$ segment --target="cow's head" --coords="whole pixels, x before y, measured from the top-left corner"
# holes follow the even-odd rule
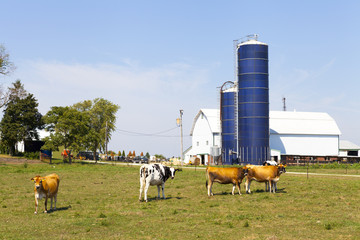
[[[248,174],[249,167],[245,166],[243,167],[244,175],[245,176],[249,175]]]
[[[288,165],[284,164],[286,165],[280,164],[279,163],[278,168],[280,174],[285,173],[286,173],[286,166]]]
[[[42,187],[42,183],[46,180],[40,176],[36,176],[36,177],[30,179],[34,181],[35,185],[35,189],[38,190]]]
[[[170,169],[171,175],[171,179],[174,179],[175,175],[176,172],[179,171],[183,171],[180,169],[176,169],[172,167]]]

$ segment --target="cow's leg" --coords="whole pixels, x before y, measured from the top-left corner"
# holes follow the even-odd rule
[[[209,198],[211,196],[213,196],[212,189],[212,185],[213,183],[211,179],[209,179],[208,190],[208,194]]]
[[[241,195],[240,184],[240,182],[237,182],[236,184],[238,188],[239,194],[240,195]]]
[[[147,201],[147,195],[148,189],[150,185],[150,183],[146,183],[144,193],[144,199],[146,203]]]
[[[247,179],[245,183],[246,191],[246,193],[250,194],[251,192],[250,188],[251,180]]]
[[[50,196],[51,202],[50,212],[52,209],[53,211],[53,200],[54,196],[52,196],[51,198]]]
[[[233,196],[234,194],[234,193],[236,186],[237,185],[233,184],[232,193]]]
[[[276,181],[272,181],[273,193],[276,193],[277,189],[277,182]]]
[[[165,197],[164,191],[164,187],[165,183],[162,183],[162,187],[161,185],[162,191],[163,199],[167,199]]]
[[[44,213],[47,213],[47,205],[48,197],[46,194],[45,201],[45,209]]]
[[[157,199],[160,199],[160,185],[157,185],[158,193]]]
[[[270,180],[268,181],[269,189],[270,194],[272,191],[272,181]]]
[[[54,210],[56,210],[57,196],[57,192],[54,196],[55,201],[55,205]]]
[[[38,199],[35,194],[35,212],[33,213],[37,214],[38,210]]]
[[[141,199],[144,187],[143,181],[144,180],[140,179],[140,188],[139,193],[140,191],[139,196],[139,201],[141,201]]]

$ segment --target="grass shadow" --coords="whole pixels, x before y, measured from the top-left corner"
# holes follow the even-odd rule
[[[182,197],[166,197],[166,199],[160,198],[155,197],[151,198],[148,197],[148,202],[164,201],[165,199],[165,201],[168,200],[175,199],[180,200],[184,198]],[[146,202],[143,200],[139,201],[142,202]]]
[[[57,208],[54,210],[48,210],[47,212],[48,214],[51,213],[59,211],[65,211],[71,208],[71,205],[69,205],[69,206]]]
[[[282,189],[277,189],[276,193],[287,193],[287,191],[285,191],[285,188],[280,188]]]

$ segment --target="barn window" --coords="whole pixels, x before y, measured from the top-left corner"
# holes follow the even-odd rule
[[[197,142],[197,146],[199,146],[199,142]]]
[[[209,141],[206,141],[206,145],[209,145]]]
[[[348,151],[348,156],[358,156],[358,151]]]

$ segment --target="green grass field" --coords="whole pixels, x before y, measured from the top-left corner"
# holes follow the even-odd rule
[[[58,164],[54,165],[42,164],[30,164],[10,165],[2,164],[0,170],[0,239],[177,239],[360,239],[360,178],[356,177],[313,176],[286,174],[282,175],[278,185],[279,193],[273,194],[264,191],[264,184],[252,183],[252,194],[245,194],[244,184],[241,185],[243,195],[231,195],[231,185],[215,184],[213,188],[215,196],[208,198],[205,186],[205,170],[185,169],[177,174],[174,180],[167,180],[165,187],[166,200],[156,200],[157,187],[149,187],[149,203],[138,202],[139,188],[139,166],[126,166],[82,164]],[[34,202],[33,183],[30,179],[36,175],[45,175],[56,172],[61,178],[58,196],[58,210],[47,214],[42,213],[44,206],[44,200],[39,205],[39,214],[34,214]],[[338,174],[343,174],[344,170],[340,168]]]

